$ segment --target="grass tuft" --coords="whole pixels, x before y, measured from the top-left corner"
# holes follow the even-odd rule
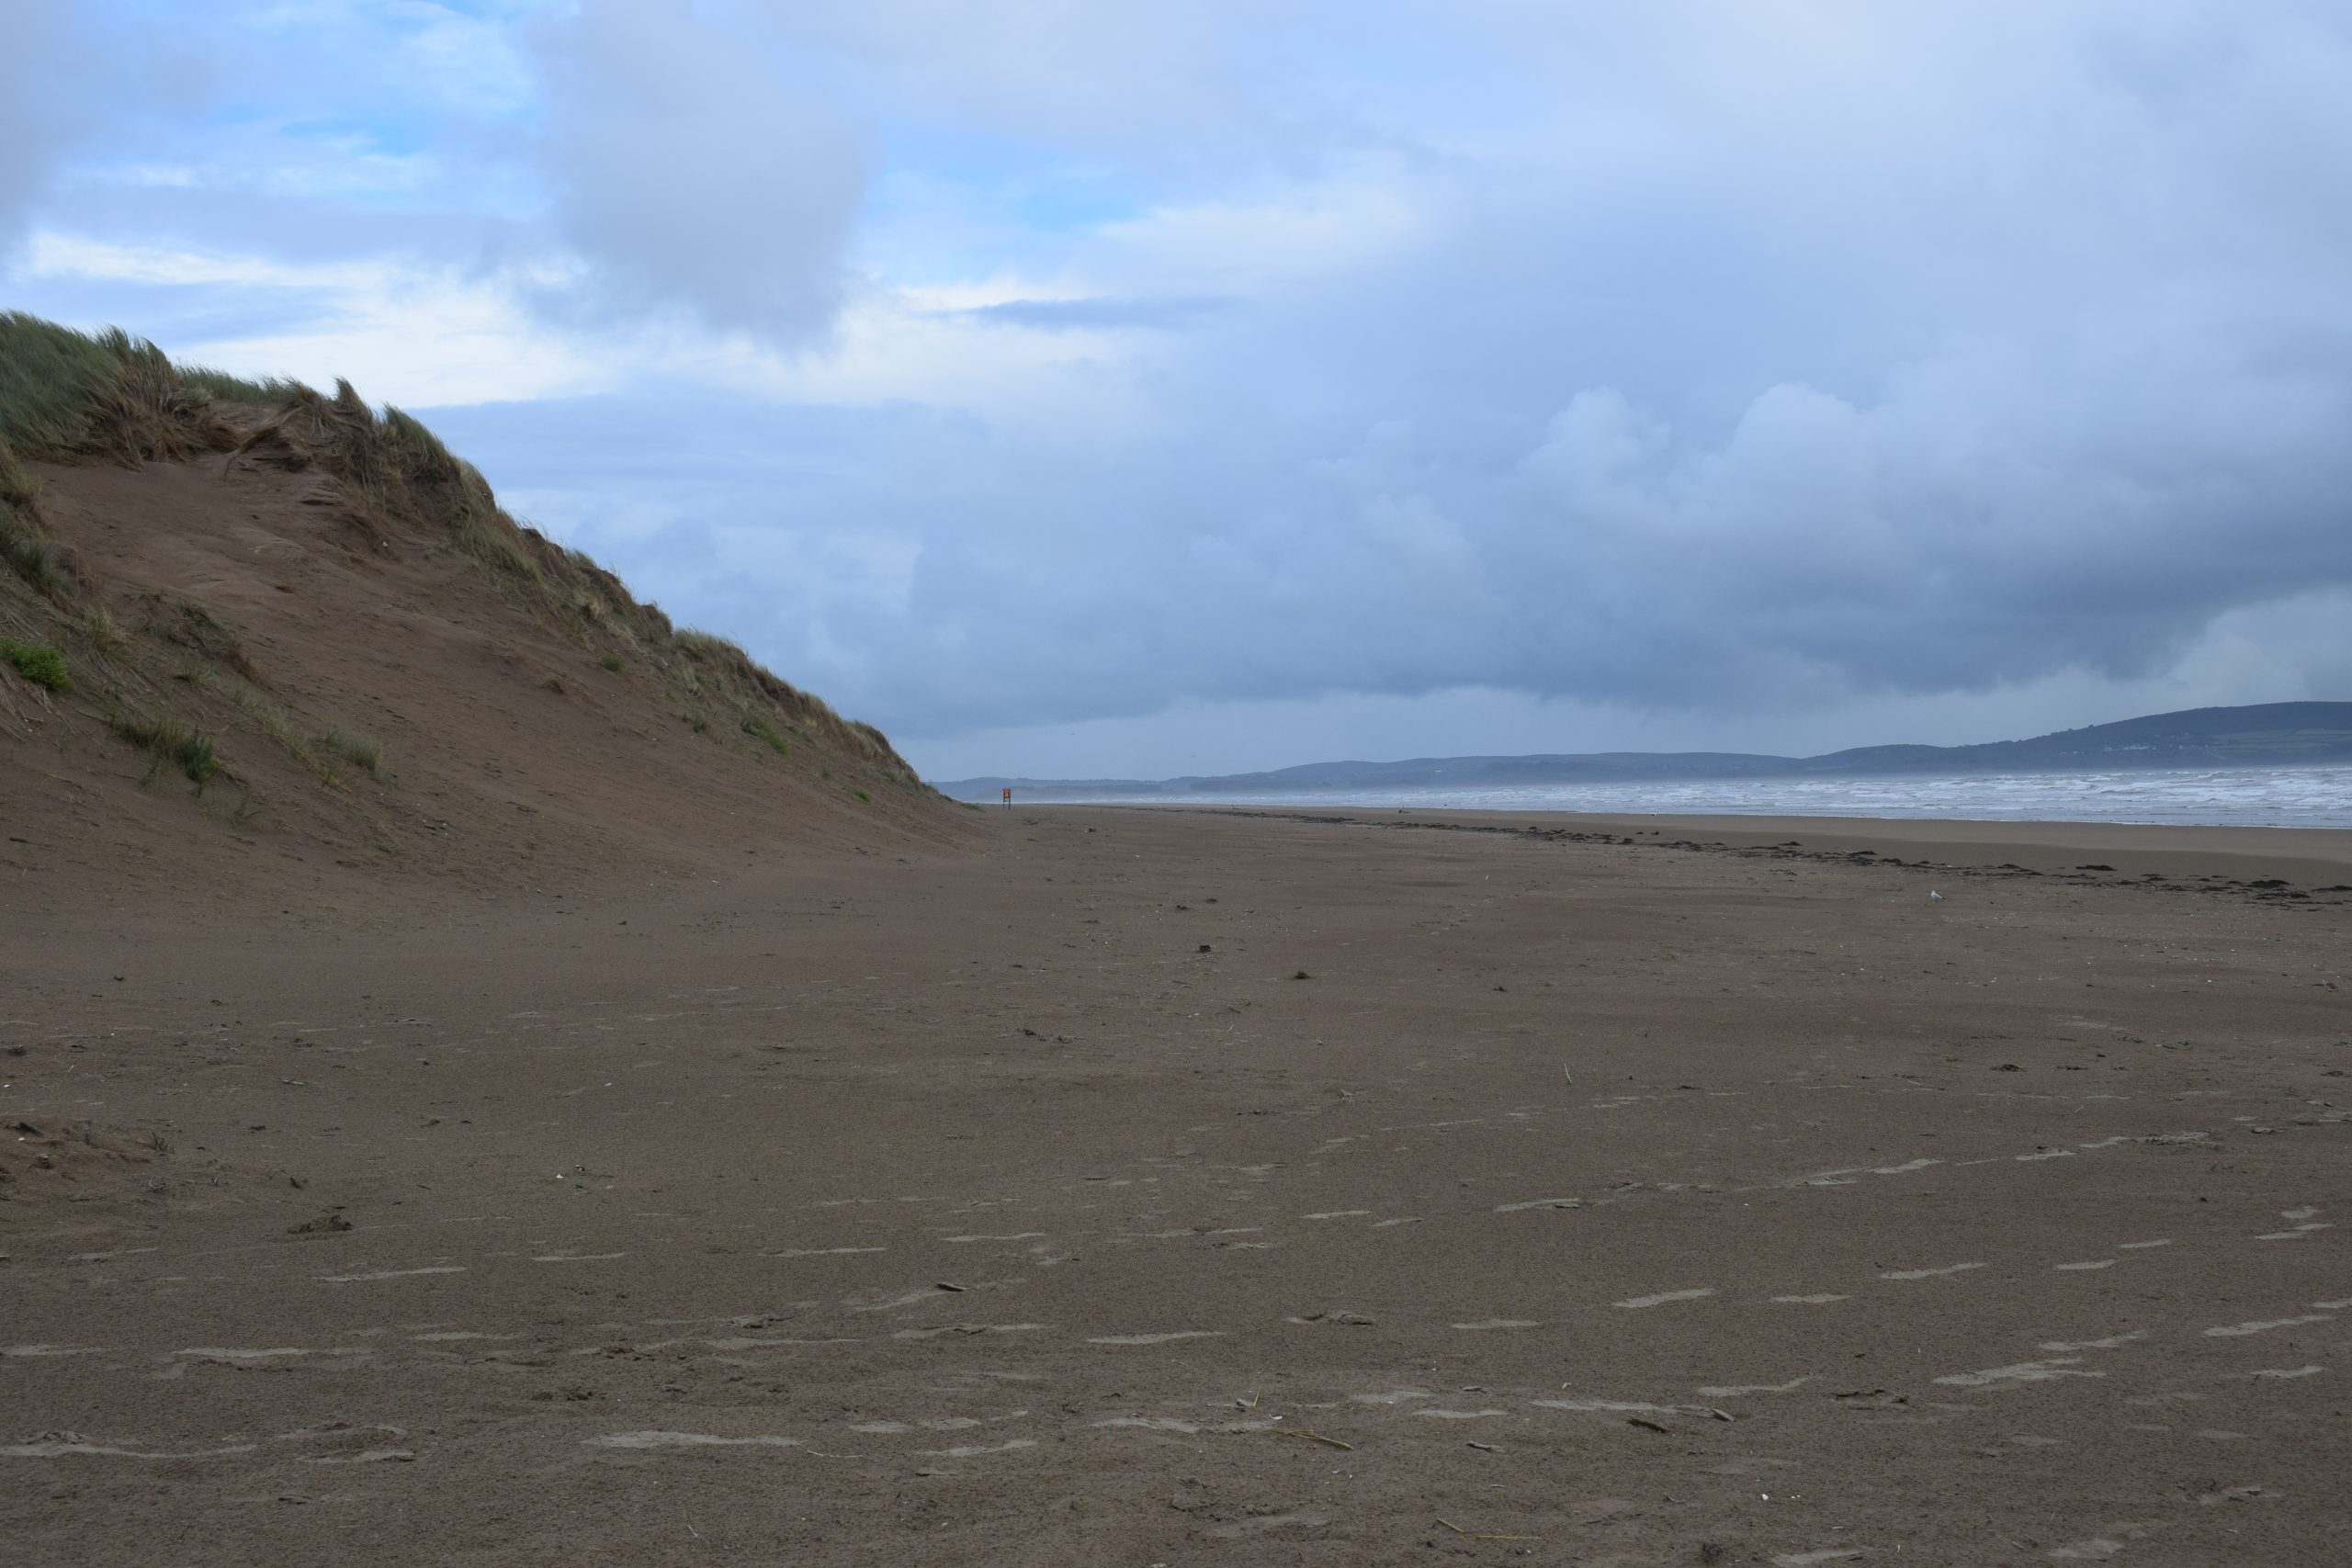
[[[754,715],[747,714],[742,717],[741,727],[744,732],[761,740],[780,756],[789,757],[789,743],[763,720]]]
[[[217,681],[205,680],[201,682],[215,690],[224,689],[234,705],[298,761],[331,787],[340,784],[339,773],[330,760],[316,753],[306,744],[291,718],[251,687],[238,682],[223,686]]]
[[[109,610],[102,605],[95,605],[85,612],[80,619],[80,626],[84,635],[103,656],[122,652],[129,645],[130,639]]]
[[[52,646],[21,640],[11,637],[0,637],[0,656],[26,679],[53,693],[63,693],[72,690],[73,682],[62,651]]]
[[[213,401],[242,404],[268,408],[283,408],[301,384],[287,378],[266,377],[257,380],[243,378],[209,367],[183,364],[175,367],[184,386]]]
[[[403,410],[387,404],[381,418],[381,435],[393,449],[409,479],[429,484],[446,484],[459,481],[466,470],[431,430]]]
[[[200,789],[218,773],[219,762],[212,739],[200,729],[190,729],[168,716],[148,716],[119,711],[108,718],[109,728],[120,739],[147,753],[154,763],[149,776],[166,766],[175,767]]]
[[[61,607],[70,598],[73,583],[72,557],[63,546],[28,528],[6,513],[0,513],[0,558],[28,584]]]
[[[212,739],[200,730],[193,730],[177,740],[171,750],[171,755],[185,775],[200,788],[217,773],[218,761]]]
[[[379,745],[371,739],[338,727],[332,727],[316,738],[318,746],[350,761],[379,783],[390,782],[390,775],[384,770]]]
[[[29,507],[38,498],[41,489],[39,478],[21,467],[5,435],[0,435],[0,507]]]
[[[520,579],[536,582],[542,578],[537,566],[525,547],[515,525],[501,513],[488,517],[469,509],[458,524],[458,534],[466,549],[481,559]]]
[[[607,653],[601,656],[598,660],[601,667],[609,671],[617,673],[623,669],[623,662],[617,654]]]
[[[34,455],[60,454],[73,448],[87,433],[91,412],[112,387],[122,366],[110,343],[19,311],[0,312],[0,438],[20,454]]]

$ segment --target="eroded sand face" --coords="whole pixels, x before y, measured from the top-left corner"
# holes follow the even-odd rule
[[[1857,864],[1829,825],[1672,826],[1658,837],[1799,851],[1749,855],[1602,841],[1250,818],[1059,809],[994,815],[982,855],[807,863],[679,891],[609,885],[497,908],[387,901],[364,925],[108,909],[14,944],[6,1023],[6,1199],[0,1211],[0,1518],[28,1562],[1360,1562],[1429,1559],[1779,1562],[2335,1562],[2346,1551],[2352,1329],[2352,1017],[2344,897],[2174,890],[2281,878],[2296,892],[2352,882],[2334,840],[1868,830],[1881,856],[2045,870],[2043,877]]]

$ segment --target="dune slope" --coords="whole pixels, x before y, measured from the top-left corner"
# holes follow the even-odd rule
[[[334,395],[179,369],[135,339],[89,339],[18,316],[0,331],[0,713],[9,857],[48,889],[226,883],[249,890],[417,874],[472,893],[553,886],[622,868],[673,874],[779,851],[854,851],[956,839],[968,826],[872,730],[773,675],[721,638],[677,628],[604,569],[508,518],[480,475],[397,409],[375,412],[345,383]]]

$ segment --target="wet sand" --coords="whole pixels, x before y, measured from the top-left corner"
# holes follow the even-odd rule
[[[784,855],[694,879],[579,875],[544,897],[461,900],[430,886],[335,884],[273,913],[44,891],[45,923],[10,934],[0,1080],[0,1522],[28,1562],[535,1562],[1351,1563],[1396,1562],[2335,1563],[2351,1553],[2352,1377],[2352,834],[2096,827],[1054,808],[989,813],[972,849]]]

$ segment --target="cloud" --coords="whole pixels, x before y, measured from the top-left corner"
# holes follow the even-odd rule
[[[540,158],[554,196],[555,227],[590,265],[594,310],[637,312],[650,304],[679,307],[718,331],[741,331],[786,346],[822,340],[843,298],[842,254],[865,190],[866,155],[853,127],[812,93],[792,91],[760,58],[757,40],[723,31],[685,0],[585,0],[572,18],[544,27],[539,48],[548,74],[547,126]]]
[[[1163,724],[1216,769],[1302,736],[1389,738],[1351,750],[1422,751],[1462,713],[1577,745],[1783,727],[1826,747],[1917,712],[1939,740],[2116,716],[2104,704],[2326,694],[2346,670],[2326,611],[2351,592],[2352,22],[2324,0],[2254,0],[2222,12],[2134,0],[1601,4],[1518,0],[1101,6],[951,0],[601,0],[522,12],[351,1],[244,13],[230,93],[162,136],[111,119],[64,157],[0,145],[0,194],[35,204],[41,265],[11,281],[70,314],[188,324],[175,344],[383,378],[552,529],[605,555],[682,616],[738,636],[791,676],[947,755],[1076,732],[1114,749]],[[311,61],[380,39],[353,115],[325,116]]]
[[[6,39],[9,59],[6,91],[0,91],[0,261],[26,233],[37,198],[44,193],[59,158],[92,128],[93,115],[74,87],[75,46],[67,12],[49,0],[0,0],[0,39]]]
[[[43,230],[31,236],[16,277],[20,285],[62,284],[83,296],[102,288],[116,305],[137,299],[144,308],[108,312],[164,342],[176,358],[259,376],[288,375],[322,387],[348,378],[370,399],[401,404],[534,399],[594,390],[610,379],[605,360],[588,346],[544,331],[526,305],[531,293],[548,281],[429,265],[394,255],[323,263],[93,242]],[[270,299],[271,309],[232,311],[213,302],[221,298]],[[191,299],[206,304],[189,313]]]
[[[968,309],[962,313],[978,322],[1051,332],[1175,329],[1225,308],[1228,302],[1213,298],[1121,299],[1097,297],[1053,299],[1017,299]]]

